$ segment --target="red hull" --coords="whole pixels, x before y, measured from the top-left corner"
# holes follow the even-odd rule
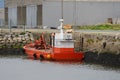
[[[46,49],[47,50],[43,49],[39,50],[34,48],[30,48],[26,46],[24,46],[25,53],[27,54],[29,58],[38,59],[53,60],[62,61],[66,60],[64,61],[79,61],[83,59],[84,57],[84,53],[82,52],[74,52],[74,48],[60,48]]]

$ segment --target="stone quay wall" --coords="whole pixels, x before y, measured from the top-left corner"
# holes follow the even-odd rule
[[[107,52],[110,53],[116,54],[120,54],[120,33],[112,34],[112,31],[110,35],[110,33],[83,33],[77,32],[75,33],[74,34],[74,39],[76,40],[75,45],[75,50],[78,51],[85,51],[86,52],[87,51],[98,52],[98,54]]]
[[[120,35],[119,31],[118,33],[114,33],[110,32],[108,33],[100,32],[102,33],[96,32],[74,32],[73,34],[73,38],[75,41],[75,50],[76,52],[83,51],[85,56],[84,61],[88,63],[96,63],[106,65],[116,66],[120,67]],[[38,39],[42,33],[43,32],[36,32],[30,33],[32,32],[28,32],[24,33],[20,33],[6,34],[0,34],[0,54],[5,54],[9,53],[8,54],[12,53],[17,54],[23,54],[22,49],[22,47],[26,44],[31,43],[29,42],[34,42],[34,40]],[[46,41],[49,46],[50,42],[50,36],[52,32],[51,32],[48,31],[44,33],[44,36]]]
[[[75,32],[74,34],[73,32],[73,38],[75,41],[75,51],[80,52],[78,51],[83,51],[85,52],[90,51],[94,52],[103,53],[107,52],[115,54],[120,54],[120,33],[114,34],[110,33],[112,34],[105,33],[107,34],[103,33],[86,33],[88,32],[83,33],[79,32]],[[21,33],[11,33],[13,34],[1,33],[0,36],[0,48],[13,48],[22,47],[24,45],[34,41],[35,40],[39,38],[42,33],[43,32],[33,32],[35,33],[27,32],[23,32]],[[49,43],[50,45],[50,37],[51,33],[47,32],[45,32],[44,35],[45,39],[48,45]]]
[[[84,57],[85,55],[84,61],[87,63],[93,63],[105,65],[115,67],[119,67],[120,69],[120,33],[111,33],[113,32],[109,33],[84,33],[76,32],[78,33],[74,33],[74,39],[76,40],[75,45],[75,51],[83,51],[85,52]]]
[[[80,51],[89,52],[87,51],[97,52],[99,54],[104,53],[108,52],[106,53],[120,54],[120,33],[111,33],[113,32],[109,33],[94,33],[90,32],[92,33],[82,32],[74,32],[73,34],[73,38],[75,41],[75,46],[74,44],[75,50],[75,51],[79,52]],[[52,33],[47,32],[43,35],[45,36],[45,41],[46,39],[47,44],[50,44],[50,34]],[[33,35],[34,39],[40,38],[38,37],[42,34],[40,33],[33,33]]]
[[[26,33],[23,32],[21,33],[9,33],[11,34],[7,33],[1,33],[0,36],[0,55],[13,55],[11,54],[15,55],[16,54],[17,55],[24,54],[23,50],[24,52],[23,47],[24,45],[34,41],[34,40],[33,36],[31,32],[24,32]]]
[[[118,33],[109,32],[109,33],[102,32],[104,33],[94,32],[96,33],[92,32],[74,32],[73,34],[73,38],[75,41],[75,46],[74,44],[75,50],[76,52],[83,51],[84,53],[84,61],[87,63],[92,63],[99,64],[107,66],[118,67],[120,68],[120,35],[119,31]],[[45,39],[47,42],[48,45],[50,42],[50,34],[52,33],[48,33],[46,34],[45,35]],[[38,39],[36,38],[40,36],[40,33],[34,33],[34,39]]]

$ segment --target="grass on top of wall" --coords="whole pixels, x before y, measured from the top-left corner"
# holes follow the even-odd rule
[[[120,30],[120,25],[114,24],[98,24],[100,25],[96,25],[84,26],[78,26],[79,29],[86,30]]]

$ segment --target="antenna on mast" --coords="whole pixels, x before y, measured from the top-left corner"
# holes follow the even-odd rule
[[[63,28],[62,30],[63,26],[63,20],[64,22],[63,15],[63,0],[61,2],[61,19],[59,19],[60,23],[60,32],[63,33]]]
[[[63,20],[63,0],[61,2],[61,17]]]
[[[77,26],[77,0],[74,0],[73,3],[73,25],[74,27],[73,28]]]

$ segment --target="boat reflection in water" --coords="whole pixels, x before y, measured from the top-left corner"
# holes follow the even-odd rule
[[[120,70],[118,69],[105,68],[101,66],[97,65],[90,65],[79,62],[62,62],[48,61],[44,61],[28,59],[24,59],[17,57],[18,58],[11,57],[13,58],[5,57],[7,58],[4,57],[0,58],[0,80],[119,80],[120,78]]]

